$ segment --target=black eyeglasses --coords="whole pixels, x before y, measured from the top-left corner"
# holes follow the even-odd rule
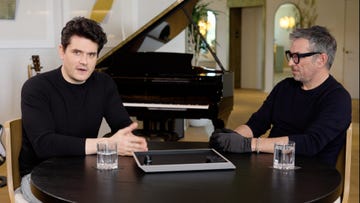
[[[321,54],[321,52],[316,52],[300,53],[292,53],[289,50],[285,51],[285,53],[287,61],[290,61],[291,58],[295,64],[299,64],[300,62],[300,58],[302,58],[312,56],[316,54]]]

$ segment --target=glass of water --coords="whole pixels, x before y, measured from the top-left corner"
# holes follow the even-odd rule
[[[276,143],[274,145],[274,150],[273,167],[277,169],[284,169],[286,170],[295,169],[295,143],[294,141],[290,141],[286,144],[282,144]]]
[[[116,169],[118,168],[118,161],[117,144],[114,142],[100,142],[98,143],[97,144],[97,169],[105,170]]]

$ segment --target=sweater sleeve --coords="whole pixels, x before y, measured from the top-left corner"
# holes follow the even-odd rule
[[[129,115],[124,106],[116,85],[114,81],[108,75],[104,75],[105,78],[104,82],[106,83],[105,88],[106,101],[104,103],[104,110],[105,114],[104,116],[111,129],[111,132],[114,133],[120,129],[126,127],[132,123],[131,119],[130,119]]]
[[[271,121],[273,109],[274,98],[276,97],[277,91],[277,86],[274,87],[274,88],[267,97],[260,108],[254,113],[253,113],[249,119],[245,124],[249,126],[253,133],[254,137],[258,137],[266,133],[271,127],[272,121]]]

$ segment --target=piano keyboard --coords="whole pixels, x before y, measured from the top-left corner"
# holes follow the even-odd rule
[[[209,105],[202,105],[184,104],[169,104],[151,103],[128,103],[124,102],[123,105],[126,107],[145,107],[151,110],[170,110],[168,109],[182,111],[188,109],[209,109]]]

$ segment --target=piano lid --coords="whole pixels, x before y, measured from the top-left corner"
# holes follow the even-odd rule
[[[107,68],[112,66],[117,57],[122,55],[126,53],[141,52],[151,52],[155,51],[163,45],[174,38],[181,32],[190,24],[192,23],[191,15],[194,8],[198,0],[178,0],[170,6],[134,33],[119,44],[104,55],[98,60],[96,68]]]

